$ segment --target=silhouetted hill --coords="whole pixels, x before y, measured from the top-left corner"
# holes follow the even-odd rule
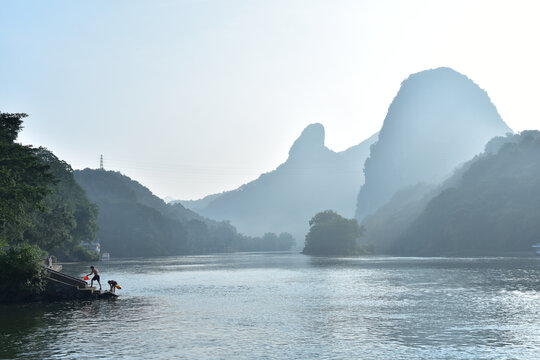
[[[363,164],[369,152],[369,146],[377,139],[376,135],[345,151],[337,153],[328,149],[324,144],[324,127],[320,124],[310,124],[290,148],[288,160],[273,171],[262,175],[257,179],[235,190],[215,195],[196,201],[181,202],[186,206],[196,210],[202,215],[219,220],[230,220],[241,232],[251,235],[261,234],[270,231],[285,231],[291,233],[298,239],[303,239],[309,228],[308,221],[319,211],[330,209],[349,217],[353,217],[355,206],[355,198],[363,181]]]
[[[540,242],[540,131],[526,131],[518,135],[496,138],[487,145],[485,154],[477,157],[467,165],[465,171],[457,172],[450,180],[454,185],[445,188],[429,201],[425,208],[391,248],[389,252],[404,255],[458,255],[462,256],[531,253],[531,245]]]
[[[444,190],[457,187],[461,184],[461,180],[463,176],[478,159],[489,154],[496,154],[503,145],[507,143],[518,143],[521,137],[510,134],[504,137],[496,137],[492,139],[486,144],[484,153],[475,157],[456,169],[452,175],[439,185],[429,185],[422,183],[401,189],[386,203],[382,206],[374,213],[365,217],[362,224],[366,230],[361,241],[367,244],[375,245],[375,251],[378,253],[394,253],[403,235],[409,228],[414,221],[420,216],[432,199],[441,194]]]
[[[358,195],[356,217],[360,222],[368,215],[373,213],[390,200],[397,191],[420,183],[437,184],[450,175],[457,166],[483,151],[485,144],[492,138],[512,131],[503,121],[485,91],[465,76],[449,68],[440,68],[413,74],[403,82],[397,95],[390,106],[377,142],[371,148],[370,156],[365,163],[365,182]]]
[[[425,208],[430,199],[437,194],[438,187],[421,183],[416,184],[416,185],[404,188],[394,194],[394,196],[374,213],[365,217],[362,224],[366,228],[360,242],[374,245],[375,251],[383,254],[389,252],[403,233],[420,214]]]
[[[223,193],[221,193],[217,194],[209,195],[201,199],[197,200],[175,200],[170,203],[173,204],[181,204],[187,208],[192,210],[196,212],[200,212],[203,209],[209,204],[216,199],[223,195]]]
[[[238,233],[235,228],[228,223],[209,220],[178,204],[169,205],[151,193],[151,191],[137,182],[119,172],[85,169],[74,172],[75,180],[85,191],[89,199],[98,205],[99,210],[97,239],[101,242],[102,250],[110,252],[117,257],[193,254],[240,251],[288,250],[292,245],[292,237],[285,234],[280,235],[266,234],[264,238],[251,238]]]

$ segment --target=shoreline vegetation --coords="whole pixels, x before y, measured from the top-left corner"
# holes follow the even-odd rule
[[[27,244],[22,244],[0,251],[0,281],[0,303],[8,303],[25,302],[39,300],[45,289],[47,281],[46,269],[42,264],[42,252],[38,247]]]
[[[47,281],[46,271],[42,259],[52,255],[63,260],[94,260],[97,256],[79,245],[85,238],[94,238],[97,227],[96,220],[97,208],[89,202],[81,188],[75,183],[71,167],[47,150],[17,143],[16,141],[26,114],[20,113],[13,114],[0,112],[0,269],[0,302],[15,302],[39,299],[45,288]]]

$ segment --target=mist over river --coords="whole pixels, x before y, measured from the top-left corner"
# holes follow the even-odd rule
[[[540,258],[402,258],[380,257],[330,258],[311,257],[290,253],[253,253],[118,260],[96,263],[105,286],[108,279],[115,279],[123,286],[117,301],[45,303],[0,306],[0,359],[387,359],[540,359]],[[63,271],[78,276],[87,273],[89,264],[66,264]]]

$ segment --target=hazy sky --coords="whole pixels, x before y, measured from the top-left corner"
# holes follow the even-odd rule
[[[76,168],[99,167],[99,154],[104,155],[106,169],[118,170],[149,187],[157,196],[192,199],[238,187],[283,163],[293,142],[308,123],[319,122],[326,127],[326,145],[337,152],[356,144],[380,129],[388,107],[403,80],[411,73],[446,65],[470,77],[487,91],[505,121],[516,131],[539,128],[540,109],[538,105],[540,77],[540,1],[404,1],[276,0],[76,1],[48,1],[0,0],[0,111],[29,113],[20,142],[46,147]]]

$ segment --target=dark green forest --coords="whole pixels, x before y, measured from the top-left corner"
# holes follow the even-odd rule
[[[107,251],[118,257],[147,256],[252,251],[276,251],[289,250],[294,243],[292,236],[285,233],[279,235],[268,233],[261,237],[249,237],[241,234],[227,221],[219,222],[207,219],[185,208],[180,204],[167,204],[142,185],[119,172],[100,170],[85,169],[74,173],[76,180],[85,190],[89,198],[98,205],[100,211],[98,219],[99,229],[97,236],[101,244],[102,251]]]
[[[16,142],[17,136],[22,128],[22,121],[27,114],[16,114],[0,113],[0,242],[3,246],[27,244],[33,245],[49,254],[54,255],[63,260],[75,260],[92,259],[95,255],[87,251],[79,245],[82,240],[94,238],[97,227],[97,207],[89,202],[80,186],[75,182],[71,166],[46,149],[22,145]]]
[[[0,112],[0,269],[0,302],[10,302],[36,300],[45,288],[46,276],[42,258],[53,255],[62,260],[89,260],[98,256],[80,246],[81,240],[94,237],[96,230],[97,207],[89,202],[83,190],[75,182],[71,167],[48,150],[20,144],[16,141],[26,114],[19,113],[13,114]]]

